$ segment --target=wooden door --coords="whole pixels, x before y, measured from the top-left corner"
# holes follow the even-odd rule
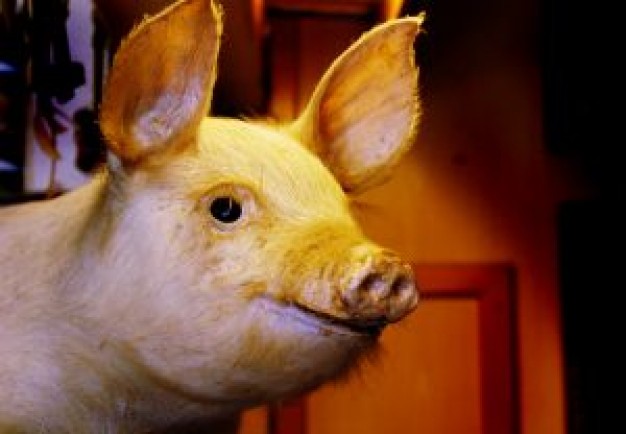
[[[382,353],[377,361],[366,363],[345,382],[327,386],[304,398],[288,405],[270,409],[268,431],[272,434],[340,434],[349,433],[372,434],[407,433],[432,434],[514,434],[518,432],[518,408],[516,384],[514,277],[513,269],[506,265],[455,265],[431,264],[415,266],[422,297],[421,305],[407,320],[385,332],[382,338]]]

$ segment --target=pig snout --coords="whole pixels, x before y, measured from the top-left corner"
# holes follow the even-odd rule
[[[352,250],[350,263],[356,264],[348,267],[347,280],[340,288],[339,298],[348,317],[348,321],[358,326],[381,325],[398,321],[406,316],[416,307],[418,299],[418,292],[411,268],[393,253],[385,250],[373,250],[366,247],[357,247]]]
[[[289,262],[292,267],[287,273],[297,278],[289,286],[295,290],[283,298],[277,298],[318,319],[324,330],[329,326],[338,332],[350,331],[358,334],[377,335],[386,325],[401,320],[414,310],[418,302],[418,289],[410,265],[404,262],[394,253],[369,242],[356,242],[337,237],[325,239],[323,252],[319,248],[319,241],[313,244],[304,243],[299,255],[303,260]],[[315,240],[319,236],[310,236]]]

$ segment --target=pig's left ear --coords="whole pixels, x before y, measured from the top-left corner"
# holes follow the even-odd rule
[[[292,131],[305,145],[319,156],[339,181],[346,192],[358,192],[383,182],[400,158],[409,148],[415,136],[420,112],[418,97],[418,71],[415,65],[414,42],[423,21],[423,15],[391,21],[372,30],[355,43],[334,62],[319,83],[305,111],[292,126]]]
[[[135,164],[148,155],[152,155],[165,149],[171,150],[187,146],[194,136],[203,117],[207,115],[216,74],[216,62],[221,30],[220,11],[211,0],[180,0],[157,15],[141,23],[123,42],[116,54],[107,82],[100,111],[100,126],[109,148],[115,154],[126,164]]]

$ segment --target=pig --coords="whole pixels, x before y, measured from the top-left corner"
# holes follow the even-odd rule
[[[99,110],[100,127],[108,147],[106,167],[83,186],[54,199],[4,208],[0,213],[0,433],[97,433],[236,432],[238,415],[247,408],[297,396],[341,375],[374,348],[384,327],[407,316],[417,306],[418,290],[409,265],[392,252],[367,239],[350,211],[351,197],[384,182],[414,140],[419,120],[418,75],[413,46],[421,27],[422,17],[405,17],[375,27],[347,49],[325,72],[302,115],[289,124],[208,117],[222,26],[221,9],[210,0],[181,0],[145,20],[130,33],[116,53]]]

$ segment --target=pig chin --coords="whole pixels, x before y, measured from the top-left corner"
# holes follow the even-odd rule
[[[230,392],[244,399],[263,401],[291,397],[315,388],[324,382],[338,378],[350,370],[360,358],[376,351],[380,329],[373,333],[360,331],[338,324],[333,321],[305,311],[298,307],[266,298],[257,298],[253,304],[253,319],[241,336],[242,351],[237,358],[236,371],[229,384]]]

